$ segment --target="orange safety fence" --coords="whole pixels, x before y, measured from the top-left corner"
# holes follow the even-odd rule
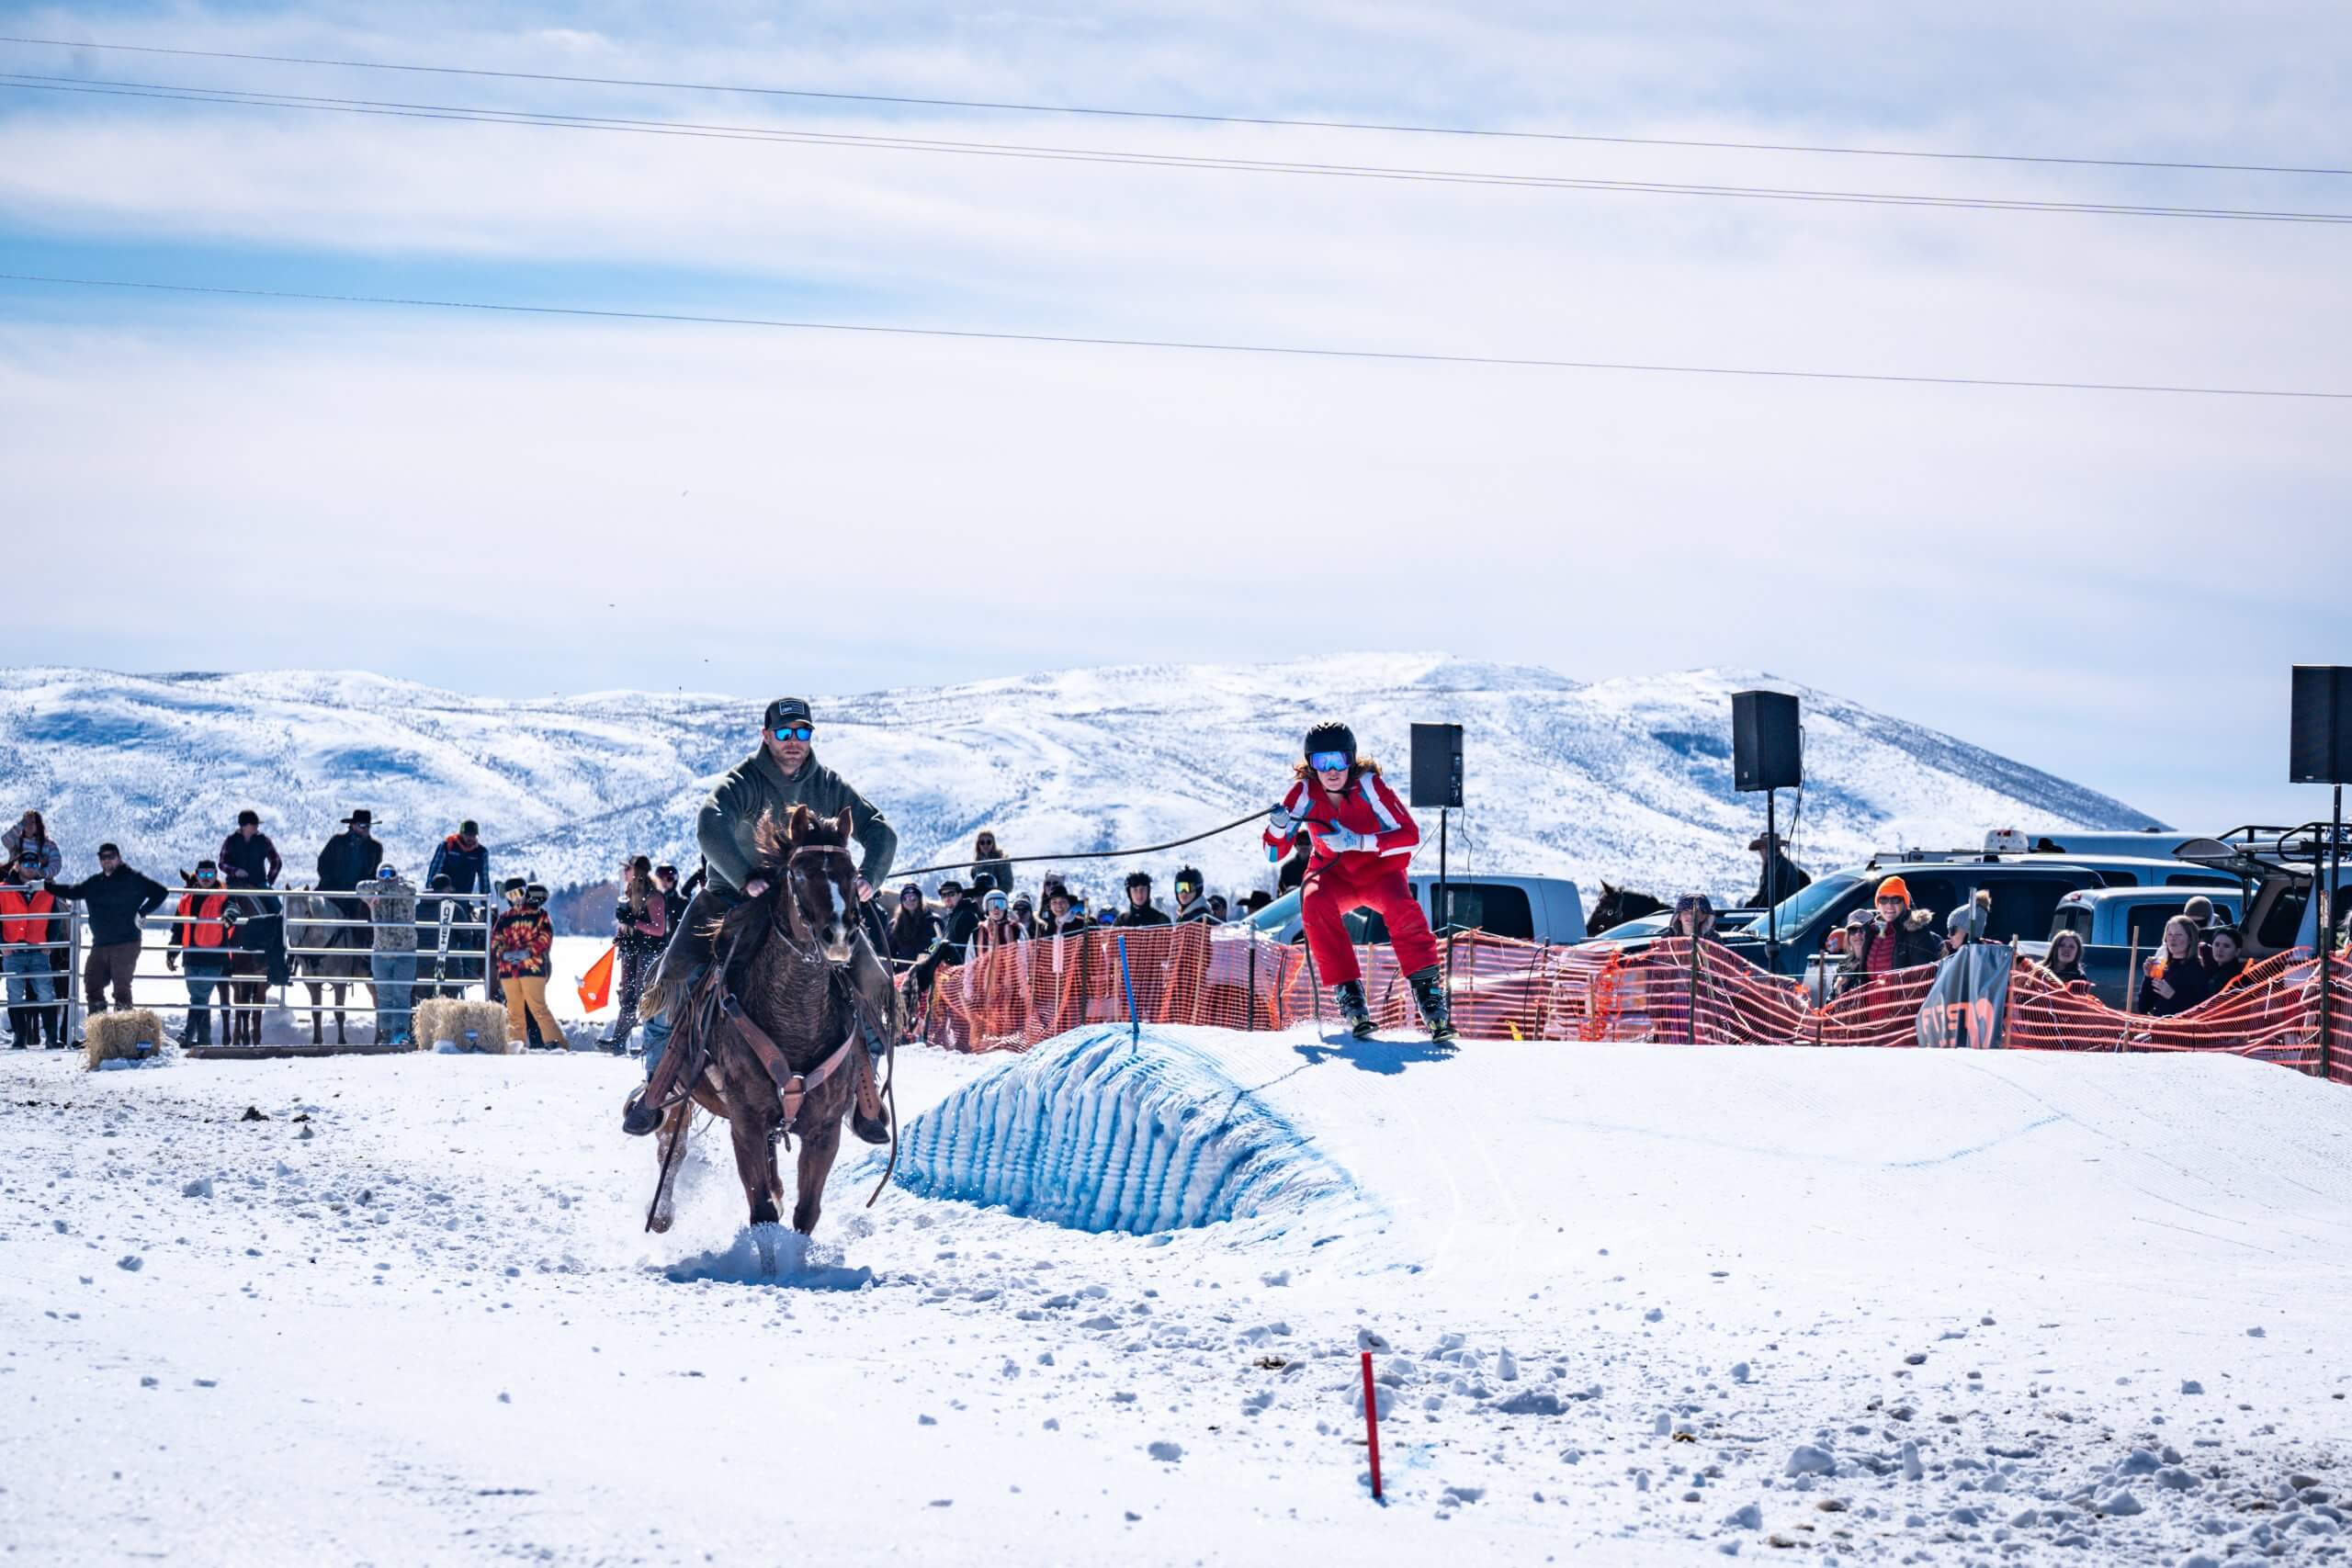
[[[1713,940],[1661,939],[1634,953],[1607,942],[1558,947],[1468,932],[1453,941],[1450,962],[1453,1018],[1466,1038],[1880,1047],[1917,1045],[1919,1012],[1938,973],[1934,964],[1879,975],[1818,1003],[1803,981],[1767,973]],[[1282,1030],[1332,1016],[1326,990],[1303,946],[1193,924],[1125,931],[1104,929],[1010,944],[937,973],[915,1013],[914,1032],[928,1043],[963,1051],[1021,1050],[1081,1024],[1118,1021],[1211,1025],[1243,1031]],[[2333,1051],[2321,1050],[2316,962],[2299,949],[2249,966],[2228,989],[2180,1016],[2155,1019],[2107,1008],[2083,985],[2065,986],[2029,957],[2014,962],[2004,1018],[2010,1047],[2040,1050],[2197,1051],[2241,1055],[2352,1081],[2352,960],[2333,958]],[[1380,1028],[1410,1027],[1419,1021],[1410,990],[1386,945],[1358,949],[1366,996]]]

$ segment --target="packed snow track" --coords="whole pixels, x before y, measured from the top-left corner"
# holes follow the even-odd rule
[[[1415,1040],[1098,1029],[1009,1058],[901,1052],[899,1181],[865,1210],[879,1156],[843,1158],[815,1241],[750,1231],[724,1136],[696,1138],[670,1235],[641,1231],[654,1155],[616,1126],[634,1065],[588,1054],[165,1065],[92,1076],[58,1054],[0,1055],[0,1552],[21,1562],[1694,1562],[2169,1563],[2341,1560],[2352,1471],[2352,1094],[2278,1068],[2224,1058],[1471,1043],[1451,1058]],[[1358,1345],[1374,1348],[1389,1506],[1366,1494]]]

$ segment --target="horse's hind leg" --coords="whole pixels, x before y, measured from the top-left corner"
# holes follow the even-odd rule
[[[351,987],[348,983],[338,983],[333,987],[335,1008],[335,1030],[337,1045],[347,1044],[346,1030],[348,1012],[348,996]]]
[[[320,983],[307,980],[304,984],[310,997],[314,1046],[322,1045],[323,1042],[322,1009],[324,987]]]
[[[776,1224],[780,1215],[776,1199],[770,1194],[774,1156],[770,1137],[774,1129],[772,1118],[759,1116],[747,1110],[738,1110],[729,1121],[729,1129],[740,1178],[750,1207],[750,1224]]]
[[[827,1120],[803,1138],[797,1162],[797,1195],[794,1209],[793,1228],[804,1235],[812,1234],[820,1217],[823,1190],[840,1148],[841,1128],[838,1117]]]

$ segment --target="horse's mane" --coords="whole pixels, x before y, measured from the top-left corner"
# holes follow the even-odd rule
[[[779,823],[773,811],[763,811],[754,831],[755,858],[751,875],[767,880],[768,888],[756,898],[746,898],[716,923],[714,933],[722,942],[770,916],[786,886],[784,874],[794,852],[802,848],[846,848],[851,834],[848,812],[836,818],[822,818],[806,805],[794,807],[786,821]]]

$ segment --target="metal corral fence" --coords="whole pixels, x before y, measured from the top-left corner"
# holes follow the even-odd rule
[[[492,918],[487,896],[471,894],[180,887],[141,922],[143,940],[130,976],[132,1005],[187,1015],[193,1003],[186,966],[189,952],[226,954],[230,972],[198,978],[210,981],[206,1010],[220,1014],[222,1027],[208,1041],[211,1049],[286,1049],[286,1043],[261,1043],[259,1018],[277,1009],[311,1016],[314,1037],[324,1034],[323,1019],[333,1018],[337,1043],[347,1042],[349,1014],[358,1014],[370,1024],[370,1046],[389,1046],[374,1040],[376,903],[388,898],[415,906],[413,965],[410,1008],[435,997],[492,1000],[488,941]],[[66,1043],[81,1038],[87,1011],[82,972],[91,948],[89,925],[80,904],[61,898],[52,910],[11,918],[45,924],[50,940],[8,944],[0,953],[65,954],[66,967],[47,972],[55,994],[46,1006],[63,1009]],[[179,947],[180,970],[170,967],[172,931],[193,915],[180,912],[215,897],[225,900],[219,918],[232,924],[232,940],[219,947]],[[18,960],[6,965],[10,980],[39,978]],[[38,884],[0,888],[23,895],[41,891]],[[368,987],[365,1000],[351,1000],[350,987]],[[173,987],[167,997],[156,994],[161,981]],[[184,1020],[182,1038],[194,1032]]]

